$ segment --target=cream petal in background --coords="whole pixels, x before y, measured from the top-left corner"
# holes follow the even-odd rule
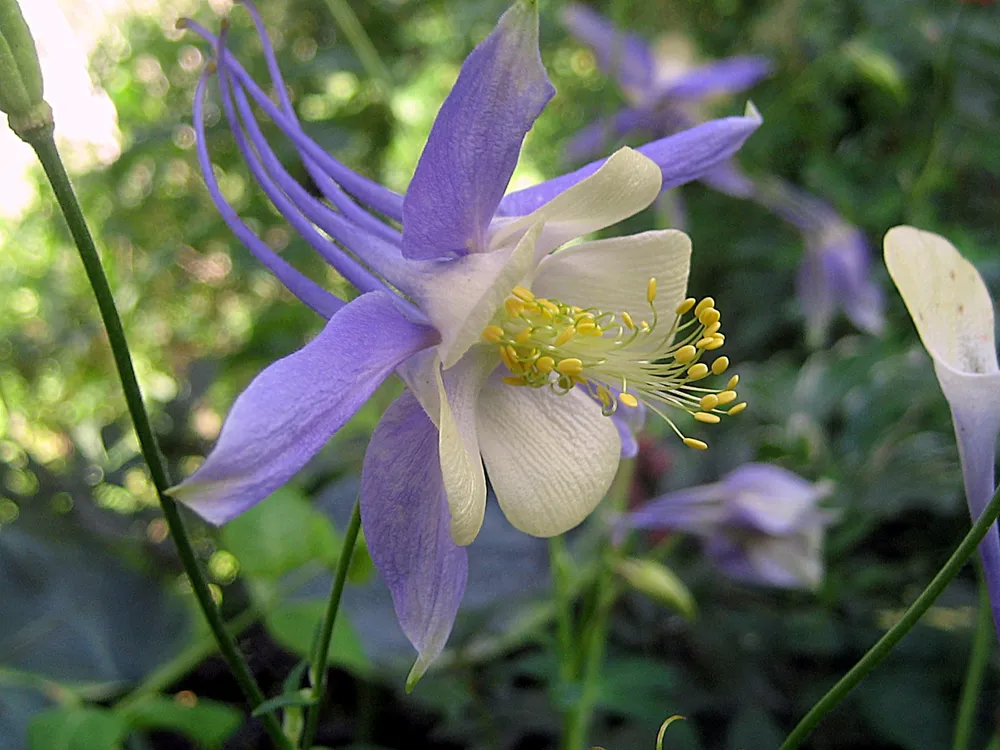
[[[884,239],[884,255],[887,268],[913,319],[924,345],[933,357],[959,372],[974,373],[989,373],[998,371],[994,333],[993,305],[988,291],[977,270],[944,237],[907,226],[900,226],[889,230]]]
[[[639,212],[649,206],[658,195],[662,184],[661,170],[653,161],[638,152],[626,147],[616,152],[593,174],[568,189],[530,214],[514,220],[495,220],[489,242],[491,248],[499,248],[521,232],[541,221],[545,221],[545,227],[536,244],[536,257],[540,259],[553,250],[566,242],[612,225]]]
[[[561,397],[548,390],[496,385],[492,381],[481,394],[477,408],[477,419],[480,447],[499,504],[511,524],[520,530],[538,537],[554,536],[573,528],[590,514],[607,492],[618,466],[620,454],[620,439],[613,421],[603,416],[599,405],[578,388]]]
[[[657,280],[656,306],[660,314],[669,317],[685,295],[690,266],[691,242],[687,235],[677,230],[663,230],[583,243],[552,254],[542,261],[531,284],[532,291],[539,296],[555,298],[567,303],[618,313],[627,310],[636,320],[647,318],[650,312],[646,297],[648,280],[654,276]]]

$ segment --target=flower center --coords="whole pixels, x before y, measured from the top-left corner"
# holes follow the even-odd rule
[[[510,386],[548,387],[562,396],[578,385],[585,388],[601,405],[604,415],[612,416],[620,406],[635,408],[640,401],[664,419],[687,446],[704,450],[708,446],[703,441],[685,436],[663,409],[669,406],[689,413],[698,421],[712,425],[721,421],[721,416],[738,414],[746,408],[746,402],[736,403],[738,376],[733,374],[723,390],[695,385],[711,374],[722,375],[730,364],[726,356],[718,356],[709,365],[701,360],[724,345],[719,312],[710,296],[698,301],[689,297],[676,308],[669,325],[659,319],[655,306],[656,278],[649,279],[645,296],[651,311],[651,320],[635,321],[628,312],[611,312],[568,305],[558,300],[537,297],[529,290],[518,285],[482,335],[484,340],[497,346],[500,358],[511,374],[503,379]]]

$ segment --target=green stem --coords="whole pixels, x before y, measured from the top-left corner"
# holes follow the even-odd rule
[[[308,712],[306,728],[302,736],[301,747],[305,750],[310,748],[318,726],[323,696],[326,687],[327,661],[332,636],[353,552],[361,526],[360,507],[360,499],[354,506],[346,532],[337,566],[333,585],[316,646],[316,650],[311,662],[312,704]]]
[[[967,750],[972,735],[977,704],[994,636],[994,626],[988,589],[980,567],[979,596],[979,605],[976,630],[970,655],[965,682],[963,686],[952,746],[953,750]]]
[[[572,607],[573,599],[570,589],[571,585],[571,575],[570,562],[563,537],[556,536],[548,539],[551,573],[552,577],[556,623],[557,653],[559,665],[559,675],[562,682],[562,688],[568,688],[572,683],[574,676]]]
[[[264,696],[246,664],[233,638],[227,630],[196,557],[175,502],[165,494],[172,483],[143,402],[120,317],[97,250],[72,186],[50,132],[42,132],[26,138],[38,156],[78,249],[97,302],[106,331],[131,418],[165,518],[198,603],[238,684],[251,706],[255,707],[264,701]],[[291,747],[273,716],[262,717],[264,726],[275,745],[283,749]]]
[[[326,4],[331,14],[351,45],[369,76],[379,82],[384,88],[385,92],[391,91],[392,85],[392,75],[382,60],[365,30],[347,0],[326,0]]]
[[[791,750],[798,747],[806,739],[822,718],[850,693],[888,654],[925,613],[975,552],[977,546],[1000,514],[1000,490],[998,490],[980,517],[947,562],[904,615],[865,655],[803,718],[778,750]]]

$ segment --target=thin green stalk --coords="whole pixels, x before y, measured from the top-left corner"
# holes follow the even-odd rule
[[[980,565],[979,569],[979,605],[976,630],[974,637],[966,676],[961,695],[952,748],[956,750],[967,750],[972,735],[977,704],[994,636],[994,624],[987,586]]]
[[[155,437],[139,388],[122,324],[94,242],[51,133],[47,131],[25,138],[36,152],[53,190],[79,252],[98,304],[141,451],[147,465],[172,537],[198,603],[238,684],[251,706],[255,707],[264,701],[264,696],[252,675],[212,598],[208,583],[197,560],[175,502],[165,494],[171,483],[166,465]],[[280,748],[292,748],[273,716],[265,716],[262,721],[273,742]]]
[[[944,566],[902,617],[865,655],[803,718],[778,750],[791,750],[800,746],[824,716],[849,694],[888,654],[925,613],[975,552],[977,546],[1000,514],[1000,490],[998,490],[980,517]]]
[[[379,82],[386,93],[392,89],[392,76],[389,70],[379,55],[372,42],[347,0],[326,0],[326,4],[331,14],[352,47],[370,77]]]
[[[574,673],[572,608],[573,598],[570,589],[571,585],[570,562],[563,537],[556,536],[548,539],[550,564],[553,586],[556,626],[557,655],[559,664],[559,676],[564,688],[569,686],[574,678]]]
[[[306,727],[302,737],[301,747],[305,750],[309,750],[318,726],[324,692],[326,687],[327,661],[332,636],[353,552],[361,526],[360,500],[355,503],[345,535],[330,596],[311,663],[312,704],[308,712]]]

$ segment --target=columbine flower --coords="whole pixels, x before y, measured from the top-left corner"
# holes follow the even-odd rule
[[[704,538],[706,552],[727,575],[740,580],[789,588],[816,588],[823,576],[822,542],[825,529],[835,518],[834,514],[819,507],[819,502],[830,490],[826,483],[810,483],[791,472],[771,465],[750,463],[737,468],[719,482],[668,493],[625,516],[621,523],[624,528],[684,531]]]
[[[210,194],[233,231],[287,286],[330,322],[314,341],[263,371],[234,403],[215,448],[198,471],[171,492],[214,524],[227,521],[289,480],[394,370],[410,389],[390,406],[372,436],[362,472],[362,520],[371,556],[391,591],[401,626],[420,654],[409,679],[412,684],[445,646],[466,582],[466,550],[482,524],[486,498],[485,463],[502,510],[516,527],[539,537],[561,533],[584,519],[604,495],[618,466],[626,413],[645,405],[660,413],[684,411],[707,423],[744,408],[735,402],[735,378],[721,391],[700,386],[701,377],[727,369],[725,357],[703,362],[724,341],[713,302],[684,300],[691,242],[681,231],[662,231],[582,243],[555,253],[564,243],[613,224],[648,206],[664,184],[682,184],[731,155],[760,123],[756,114],[719,120],[635,150],[627,149],[562,177],[504,196],[523,138],[554,92],[539,58],[536,2],[520,0],[466,60],[454,88],[440,110],[405,198],[352,172],[306,137],[296,119],[259,16],[250,5],[280,104],[276,106],[209,31],[185,22],[216,47],[216,59],[199,82],[194,109],[199,158]],[[204,99],[210,75],[218,77],[222,106],[237,145],[259,186],[300,235],[363,293],[346,305],[295,271],[261,242],[226,203],[215,178],[204,138]],[[327,202],[314,198],[288,175],[260,130],[250,103],[258,105],[293,143]]]
[[[574,137],[566,150],[574,160],[599,152],[605,144],[641,130],[661,138],[693,125],[701,119],[697,110],[702,102],[718,95],[738,93],[753,86],[771,72],[769,60],[755,56],[737,56],[689,69],[683,61],[657,54],[639,37],[619,31],[607,20],[583,6],[569,5],[563,13],[563,22],[573,35],[594,49],[600,64],[616,79],[632,104],[610,118],[587,127]],[[861,230],[843,220],[829,204],[775,177],[749,178],[731,161],[707,170],[699,179],[710,187],[733,197],[753,200],[801,231],[807,248],[797,279],[797,293],[806,318],[808,340],[814,345],[821,345],[838,306],[858,329],[878,335],[884,326],[882,292],[869,275],[871,250]]]
[[[924,346],[932,358],[939,383],[951,410],[956,434],[967,500],[973,520],[979,518],[995,491],[995,456],[1000,423],[1000,373],[997,362],[992,299],[979,273],[945,238],[907,226],[890,229],[884,239],[884,255],[887,268],[913,320]],[[996,625],[1000,634],[1000,537],[995,523],[983,539],[979,547]]]

